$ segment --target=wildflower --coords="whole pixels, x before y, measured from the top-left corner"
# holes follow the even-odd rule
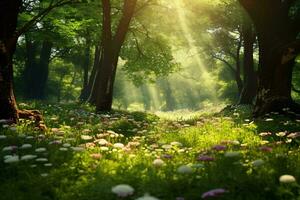
[[[72,150],[76,152],[81,152],[85,150],[83,147],[72,147]]]
[[[67,143],[63,144],[62,146],[66,148],[71,147],[71,144]]]
[[[45,163],[44,166],[46,167],[50,167],[54,165],[51,163]]]
[[[124,149],[124,144],[120,143],[115,143],[113,146],[116,148],[122,149],[123,147]]]
[[[172,159],[173,157],[173,156],[169,154],[165,154],[160,157],[167,159]]]
[[[134,188],[129,185],[124,184],[120,184],[120,185],[115,186],[112,188],[112,192],[116,194],[117,194],[118,197],[126,197],[132,195],[134,192]]]
[[[68,148],[62,147],[58,149],[61,151],[68,151]]]
[[[160,200],[158,198],[151,196],[147,194],[144,195],[144,196],[137,199],[135,200]]]
[[[86,140],[92,140],[94,138],[92,136],[86,135],[81,135],[81,139],[84,140],[88,141]]]
[[[95,153],[97,154],[93,154],[89,155],[92,156],[90,157],[96,160],[98,160],[102,158],[102,155],[98,153],[99,154]]]
[[[47,151],[46,150],[46,148],[42,148],[44,147],[40,148],[37,148],[35,151],[35,152],[40,153]]]
[[[6,139],[7,137],[8,136],[2,135],[0,135],[0,139]]]
[[[175,141],[170,143],[173,147],[174,146],[180,147],[183,146],[182,143]]]
[[[109,148],[107,147],[100,147],[100,150],[103,151],[109,151]]]
[[[4,151],[13,151],[17,149],[19,147],[15,146],[9,146],[5,147],[1,150]]]
[[[104,146],[108,144],[109,142],[107,140],[103,139],[99,139],[98,142],[99,145]]]
[[[189,166],[185,165],[181,165],[183,166],[180,166],[177,170],[178,173],[183,174],[189,174],[193,173],[193,169]]]
[[[219,151],[223,151],[227,149],[228,148],[224,145],[216,145],[211,148],[214,150]]]
[[[207,192],[203,193],[201,197],[204,199],[206,199],[212,197],[218,197],[222,195],[227,192],[229,192],[224,189],[220,188],[221,189],[214,189]]]
[[[258,167],[264,164],[265,162],[261,159],[260,159],[253,161],[252,164],[254,167]]]
[[[286,136],[286,132],[280,132],[275,134],[277,135],[275,136],[282,137]]]
[[[271,136],[273,134],[270,132],[263,132],[259,134],[261,137]]]
[[[281,177],[280,175],[279,181],[282,183],[291,183],[296,182],[296,180],[294,176],[290,175],[282,175]]]
[[[21,157],[22,162],[23,161],[26,161],[34,159],[38,156],[35,155],[25,155]]]
[[[30,144],[24,144],[19,148],[22,149],[27,149],[32,148],[32,145]]]
[[[213,157],[205,155],[201,155],[196,159],[199,161],[204,161],[208,162],[216,160],[213,158]]]
[[[15,132],[16,130],[17,132],[17,128],[14,126],[13,126],[9,128],[10,130]]]
[[[223,155],[226,157],[232,158],[233,157],[239,157],[240,156],[240,152],[227,152]]]
[[[36,162],[47,162],[49,160],[46,158],[38,158],[37,157]]]
[[[46,177],[50,174],[47,173],[46,173],[39,174],[43,177]]]
[[[166,145],[162,145],[162,148],[166,150],[173,148],[172,147],[172,145],[164,144]]]
[[[160,159],[156,159],[153,161],[153,165],[156,167],[160,167],[164,165],[166,163],[162,160]]]
[[[265,146],[263,146],[259,148],[261,151],[266,152],[272,152],[273,149],[271,147]]]
[[[4,163],[14,163],[19,162],[19,156],[12,156],[8,157],[8,158],[4,160]]]
[[[300,132],[294,132],[296,133],[291,133],[286,137],[290,138],[295,139],[299,137],[300,137]]]

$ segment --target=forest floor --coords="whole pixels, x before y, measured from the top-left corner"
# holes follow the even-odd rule
[[[112,200],[116,199],[163,200],[188,200],[211,199],[237,200],[284,199],[288,200],[299,199],[300,191],[300,155],[299,151],[300,133],[300,122],[288,119],[276,113],[253,121],[250,117],[250,107],[238,107],[234,110],[222,113],[200,112],[183,117],[178,113],[165,113],[159,116],[153,114],[138,112],[118,112],[103,114],[93,114],[93,107],[74,105],[34,104],[29,105],[22,103],[19,107],[27,109],[37,109],[42,110],[48,130],[44,132],[34,129],[30,121],[24,121],[17,126],[0,125],[0,200]]]

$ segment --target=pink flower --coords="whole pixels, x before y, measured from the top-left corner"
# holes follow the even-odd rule
[[[222,195],[227,192],[228,192],[227,190],[220,188],[216,189],[214,189],[206,192],[202,194],[201,198],[202,197],[204,199],[206,199],[210,197],[218,197]]]
[[[213,157],[205,155],[201,155],[196,159],[199,161],[204,161],[208,162],[216,160],[213,158]]]
[[[227,149],[228,148],[224,145],[216,145],[211,148],[214,150],[219,151],[223,151]]]
[[[271,147],[265,146],[263,146],[259,148],[261,151],[266,152],[272,152],[273,149]]]
[[[173,157],[173,156],[169,154],[165,154],[160,157],[167,159],[172,159]]]

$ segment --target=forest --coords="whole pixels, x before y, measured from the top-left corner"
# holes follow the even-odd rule
[[[201,199],[244,200],[300,200],[300,0],[0,0],[0,200],[197,200]]]

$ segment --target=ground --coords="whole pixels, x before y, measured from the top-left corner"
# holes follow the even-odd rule
[[[300,125],[299,121],[286,118],[276,113],[268,115],[264,118],[253,120],[249,117],[251,112],[249,107],[239,107],[221,112],[204,111],[195,113],[184,114],[179,112],[154,114],[138,112],[126,112],[116,111],[112,113],[95,114],[90,106],[72,104],[66,105],[43,104],[35,103],[30,105],[22,103],[20,107],[26,109],[38,109],[42,111],[48,128],[46,132],[35,129],[33,124],[29,121],[24,121],[17,126],[11,126],[3,124],[0,128],[0,146],[1,150],[0,175],[0,199],[11,200],[94,200],[137,199],[146,193],[160,200],[188,200],[211,199],[237,200],[284,199],[290,200],[299,199],[300,191],[300,157],[299,151]],[[128,188],[116,187],[121,184],[126,184]]]

